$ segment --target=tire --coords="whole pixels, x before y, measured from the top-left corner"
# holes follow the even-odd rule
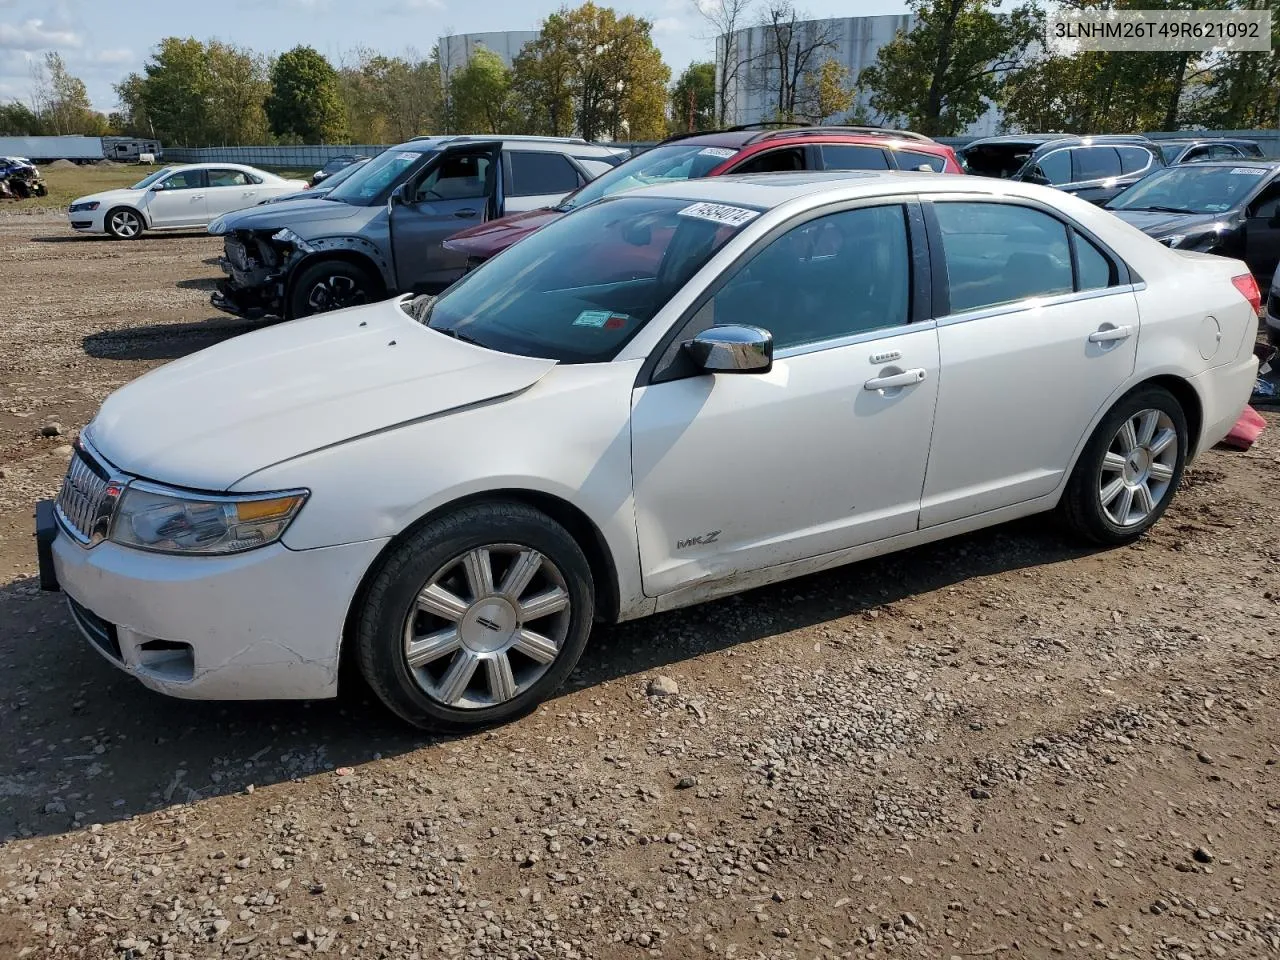
[[[289,318],[296,319],[319,313],[370,303],[377,299],[382,286],[367,270],[355,264],[341,260],[322,260],[307,267],[299,274],[293,284],[289,299]]]
[[[1087,443],[1075,467],[1058,510],[1070,531],[1091,544],[1117,546],[1134,542],[1159,520],[1172,500],[1182,476],[1189,444],[1185,413],[1176,398],[1162,387],[1141,387],[1121,398],[1102,420]]]
[[[144,233],[145,225],[142,217],[137,211],[124,207],[109,210],[104,219],[106,231],[113,239],[122,240],[138,239]]]
[[[352,639],[360,671],[378,698],[396,715],[422,729],[475,730],[527,714],[559,687],[575,666],[587,642],[594,616],[594,587],[591,569],[579,545],[562,527],[541,512],[516,502],[494,502],[468,506],[424,524],[380,562],[360,603]]]

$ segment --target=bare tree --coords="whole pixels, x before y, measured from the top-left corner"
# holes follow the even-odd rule
[[[693,0],[696,10],[712,30],[712,39],[715,45],[716,83],[715,97],[717,122],[722,127],[726,125],[730,110],[731,93],[735,90],[742,61],[739,55],[736,33],[743,26],[754,0]]]
[[[807,21],[804,14],[797,11],[791,0],[770,0],[759,21],[764,33],[764,49],[755,64],[758,68],[757,88],[767,89],[774,100],[776,117],[782,120],[794,120],[798,112],[798,102],[810,80],[810,74],[817,71],[829,52],[835,48],[835,32],[830,20]]]

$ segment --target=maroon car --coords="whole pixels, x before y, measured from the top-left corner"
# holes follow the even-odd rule
[[[605,196],[656,183],[723,175],[818,170],[904,170],[964,174],[952,148],[916,133],[868,127],[801,127],[771,128],[767,125],[750,125],[717,132],[674,136],[579,188],[554,207],[520,213],[483,223],[455,234],[443,243],[446,248],[466,255],[469,270],[569,212]]]

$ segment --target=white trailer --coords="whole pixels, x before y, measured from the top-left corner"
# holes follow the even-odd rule
[[[62,159],[80,162],[96,161],[104,158],[103,139],[98,137],[74,136],[33,136],[29,137],[0,137],[0,156],[19,156],[38,162],[45,162]]]

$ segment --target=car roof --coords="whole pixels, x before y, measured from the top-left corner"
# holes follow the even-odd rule
[[[585,150],[588,156],[612,156],[624,151],[608,147],[580,138],[564,138],[516,135],[482,134],[464,134],[460,135],[445,135],[417,137],[391,148],[398,151],[432,152],[444,146],[453,144],[501,142],[536,152],[540,151],[578,154]]]
[[[1088,135],[1062,134],[1028,134],[1026,135],[1007,135],[984,138],[972,141],[964,146],[962,150],[968,150],[975,147],[993,145],[1024,145],[1038,148],[1050,145],[1055,146],[1105,144],[1115,144],[1156,145],[1148,138],[1141,135],[1108,134]]]
[[[1157,145],[1170,144],[1189,144],[1212,143],[1241,144],[1250,144],[1257,145],[1257,141],[1246,138],[1209,136],[1202,137],[1190,137],[1160,138],[1154,141]]]
[[[1280,170],[1280,160],[1276,159],[1256,158],[1233,158],[1224,160],[1201,161],[1178,165],[1166,169],[1180,169],[1221,168],[1258,168],[1266,170]]]
[[[711,146],[740,149],[765,144],[772,146],[827,140],[834,142],[879,145],[904,146],[946,152],[947,147],[931,139],[910,132],[890,129],[847,127],[825,125],[809,126],[791,126],[747,125],[746,127],[711,132],[673,135],[657,146],[678,145]]]
[[[771,209],[801,198],[821,193],[826,194],[834,201],[890,194],[934,192],[971,193],[976,195],[1027,196],[1043,198],[1046,188],[1011,181],[920,172],[886,171],[815,171],[798,173],[744,174],[682,180],[648,186],[620,193],[599,202],[611,202],[620,198],[644,196],[716,203]]]

